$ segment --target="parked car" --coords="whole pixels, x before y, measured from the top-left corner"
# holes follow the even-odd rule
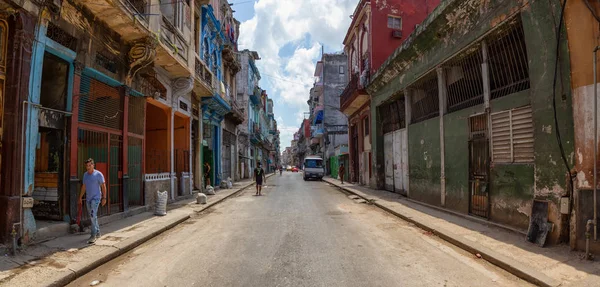
[[[303,176],[304,180],[308,180],[308,179],[312,178],[320,180],[324,177],[325,170],[323,164],[323,160],[321,157],[315,156],[310,156],[305,158],[304,163],[304,174]]]
[[[287,171],[292,171],[293,167],[292,169],[292,166],[288,165],[286,168]]]
[[[291,171],[293,172],[297,172],[300,170],[296,167],[292,167]]]

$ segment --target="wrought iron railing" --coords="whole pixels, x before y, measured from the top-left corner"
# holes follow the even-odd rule
[[[358,85],[359,75],[356,73],[351,76],[351,77],[346,87],[342,93],[340,97],[340,104],[343,108],[351,98],[354,92],[354,91],[358,89]]]
[[[140,19],[146,22],[148,21],[146,11],[148,4],[146,0],[124,0],[123,2],[131,9],[134,11],[134,18],[139,19]]]

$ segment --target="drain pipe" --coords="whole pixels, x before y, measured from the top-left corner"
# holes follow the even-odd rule
[[[592,226],[595,226],[593,220],[588,220],[586,224],[586,230],[585,234],[586,238],[586,243],[585,256],[587,260],[593,260],[593,255],[590,253],[589,248],[590,240],[591,236],[591,232]]]
[[[597,153],[598,143],[597,118],[597,98],[598,94],[597,79],[597,53],[600,49],[600,46],[597,46],[593,52],[593,71],[594,85],[593,83],[594,98],[593,102],[594,106],[594,175],[593,179],[594,183],[593,204],[594,208],[593,210],[594,240],[597,241],[597,181],[597,163],[598,157]]]

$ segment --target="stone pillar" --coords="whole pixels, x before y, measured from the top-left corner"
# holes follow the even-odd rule
[[[412,114],[411,107],[411,103],[412,97],[411,90],[407,89],[404,90],[405,102],[405,119],[406,131],[406,135],[404,138],[404,145],[408,147],[409,145],[409,141],[410,133],[409,126],[411,123],[411,112]],[[410,176],[408,176],[408,182],[405,183],[406,191],[407,195],[410,199]],[[405,160],[409,160],[410,156],[410,151],[408,154],[408,158]],[[408,173],[410,174],[410,165],[408,165],[408,169],[409,169]]]
[[[12,95],[4,98],[4,106],[3,130],[1,146],[0,201],[0,209],[4,215],[0,217],[0,241],[6,243],[12,242],[11,232],[14,226],[17,237],[22,234],[21,217],[21,197],[23,186],[23,167],[22,162],[24,154],[21,148],[25,143],[22,136],[24,127],[23,123],[24,115],[23,111],[24,103],[28,98],[31,61],[34,40],[35,36],[34,31],[37,19],[25,11],[21,10],[6,19],[11,27],[9,37],[7,51],[7,73],[5,91],[5,95]]]
[[[447,96],[446,85],[446,81],[445,74],[443,68],[436,68],[437,76],[438,87],[439,107],[439,122],[440,144],[440,188],[440,202],[441,206],[445,206],[446,193],[445,164],[445,144],[444,121],[444,116],[447,111],[447,104],[446,100]]]
[[[168,123],[169,129],[169,138],[170,162],[170,166],[171,182],[170,186],[171,190],[170,195],[171,193],[171,199],[175,199],[176,193],[176,174],[175,169],[174,146],[174,125],[175,109],[171,107],[170,111],[169,124]]]

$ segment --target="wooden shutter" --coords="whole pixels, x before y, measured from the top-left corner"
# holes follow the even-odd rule
[[[492,158],[494,162],[505,163],[526,163],[533,162],[534,158],[533,136],[534,132],[533,127],[532,110],[530,106],[526,106],[510,110],[495,113],[491,115],[492,127]]]

